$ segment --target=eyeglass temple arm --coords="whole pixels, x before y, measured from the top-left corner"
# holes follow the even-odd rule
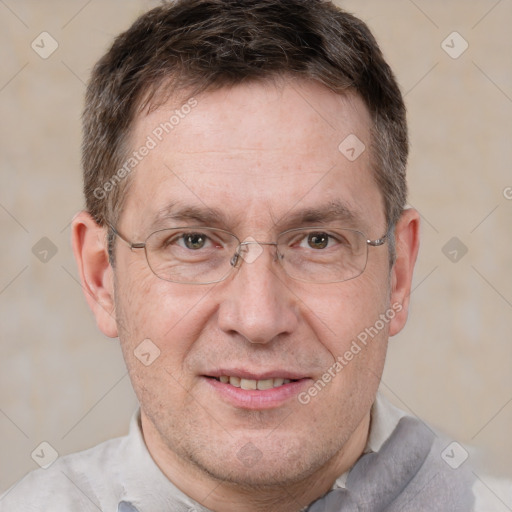
[[[385,242],[387,237],[383,237],[375,240],[366,240],[366,243],[369,245],[374,247],[383,245]]]
[[[130,248],[130,249],[145,248],[146,244],[145,242],[134,243],[130,241],[121,234],[120,233],[116,228],[109,223],[107,223],[107,225],[116,236],[117,236],[127,244]]]
[[[390,228],[383,236],[375,240],[366,240],[366,243],[371,246],[375,247],[380,246],[384,244],[391,233],[392,232],[392,228]]]

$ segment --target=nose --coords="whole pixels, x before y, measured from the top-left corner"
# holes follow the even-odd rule
[[[252,343],[263,344],[269,343],[280,335],[291,334],[296,328],[298,324],[298,314],[297,299],[288,287],[287,279],[274,255],[276,249],[274,244],[259,244],[252,242],[245,246],[245,251],[241,253],[236,264],[238,268],[226,282],[226,298],[220,303],[218,320],[220,329],[232,336],[238,335],[248,340]]]

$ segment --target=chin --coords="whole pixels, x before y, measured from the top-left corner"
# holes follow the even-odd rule
[[[189,454],[190,459],[198,469],[217,480],[240,487],[255,488],[274,488],[299,483],[310,476],[330,459],[333,454],[321,453],[317,450],[309,452],[303,442],[296,441],[295,446],[285,443],[278,447],[267,447],[263,450],[257,449],[256,444],[249,441],[242,443],[237,443],[237,447],[225,447],[224,454],[210,451],[205,458],[205,452]]]

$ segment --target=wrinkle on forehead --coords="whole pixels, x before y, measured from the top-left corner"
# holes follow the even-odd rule
[[[188,213],[189,221],[202,219],[215,226],[232,226],[245,220],[248,228],[262,230],[266,227],[303,225],[308,216],[304,212],[291,216],[302,209],[319,209],[334,201],[343,201],[354,214],[338,216],[357,228],[366,224],[372,228],[381,208],[380,194],[371,177],[369,151],[364,152],[355,162],[349,162],[340,152],[338,145],[348,135],[354,133],[369,147],[371,119],[362,99],[353,93],[338,95],[318,83],[293,81],[276,91],[261,84],[251,84],[205,93],[197,98],[198,105],[171,131],[162,140],[139,165],[133,175],[135,185],[130,192],[132,196],[130,207],[144,224],[162,225],[165,218],[172,221],[173,212],[153,220],[156,213],[179,200],[189,208],[208,207],[210,216]],[[142,144],[155,124],[163,122],[177,105],[172,101],[138,120],[134,128],[133,141]],[[211,215],[214,207],[225,215]]]
[[[261,120],[259,139],[250,138],[239,148],[244,151],[262,149],[269,151],[283,147],[281,143],[287,141],[287,135],[296,135],[303,127],[308,137],[314,137],[320,130],[332,134],[345,131],[349,123],[351,131],[357,132],[362,140],[368,134],[372,121],[365,103],[355,91],[349,90],[342,94],[335,93],[319,82],[294,78],[285,80],[275,87],[270,83],[254,82],[205,92],[196,97],[197,106],[176,125],[170,134],[176,141],[175,147],[184,153],[199,153],[205,151],[222,151],[218,144],[217,131],[219,126],[233,128],[233,138],[227,141],[230,145],[243,138],[245,121],[250,118],[253,124],[257,118]],[[139,117],[135,120],[133,136],[142,140],[164,119],[180,108],[177,99],[172,99],[149,114]],[[266,121],[281,115],[284,120],[288,120],[290,133],[281,133],[279,137],[265,138]],[[236,146],[229,145],[229,150],[235,150]],[[264,149],[259,143],[264,140],[265,144]]]

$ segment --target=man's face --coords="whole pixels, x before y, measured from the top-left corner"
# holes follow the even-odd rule
[[[273,246],[261,246],[263,252],[251,263],[245,261],[223,282],[206,285],[177,284],[159,279],[149,268],[143,250],[132,251],[120,241],[116,242],[115,295],[120,340],[133,385],[141,404],[144,433],[151,451],[167,461],[194,466],[224,480],[263,485],[299,480],[332,460],[352,437],[367,431],[369,410],[382,372],[391,320],[319,391],[305,404],[298,399],[341,358],[361,332],[375,325],[380,315],[390,309],[391,293],[388,245],[369,249],[367,268],[358,278],[339,283],[325,284],[306,283],[291,279],[282,270]],[[280,84],[251,84],[199,95],[196,106],[158,142],[136,168],[118,228],[131,241],[143,241],[155,230],[169,227],[206,225],[232,231],[241,241],[249,237],[261,242],[273,242],[281,231],[313,224],[301,213],[316,210],[322,215],[336,204],[351,212],[351,218],[318,218],[313,225],[340,226],[360,230],[372,241],[387,232],[382,197],[372,177],[369,149],[352,162],[337,146],[353,134],[370,148],[370,117],[362,101],[355,95],[338,96],[316,83],[293,81]],[[143,146],[160,123],[166,123],[180,105],[175,100],[136,120],[131,141],[132,150]],[[236,386],[236,379],[221,383],[220,375],[250,380],[293,379],[290,383],[264,390],[245,390]],[[145,339],[157,346],[161,354],[147,367],[133,353]],[[201,218],[213,209],[220,215],[214,224]]]

